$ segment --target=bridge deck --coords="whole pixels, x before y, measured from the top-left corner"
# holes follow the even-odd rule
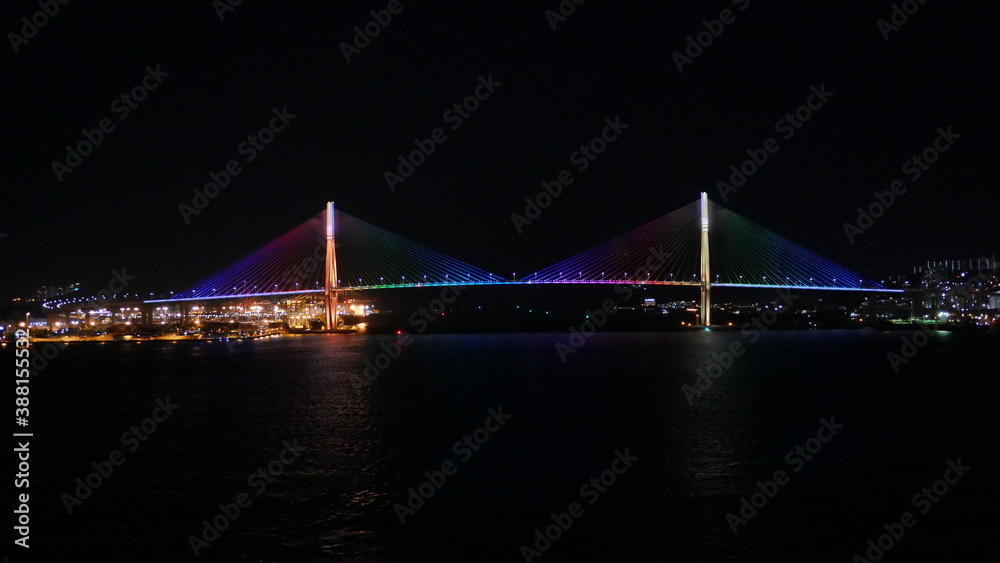
[[[697,282],[622,280],[502,280],[504,281],[460,283],[455,282],[370,285],[339,287],[334,291],[358,291],[428,287],[463,287],[517,285],[553,285],[557,284],[574,285],[637,285],[660,286],[682,286],[697,287],[701,285]],[[710,287],[728,287],[770,289],[873,292],[878,293],[904,293],[903,289],[867,288],[788,285],[772,285],[713,283]],[[268,292],[244,294],[229,294],[188,298],[147,300],[143,303],[162,303],[255,297],[283,296],[313,294],[323,294],[325,290],[301,290],[285,292]]]

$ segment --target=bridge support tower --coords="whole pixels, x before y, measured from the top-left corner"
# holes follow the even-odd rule
[[[709,249],[709,228],[708,201],[706,192],[702,192],[700,204],[701,226],[701,262],[700,266],[701,286],[701,322],[702,326],[711,327],[710,272]]]
[[[338,302],[337,295],[337,276],[334,231],[334,203],[328,201],[326,215],[326,251],[324,296],[326,315],[326,329],[332,330],[337,328],[337,306]]]

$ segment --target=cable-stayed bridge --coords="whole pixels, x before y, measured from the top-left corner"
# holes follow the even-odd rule
[[[712,287],[784,288],[800,290],[827,290],[896,292],[816,254],[715,203],[703,192],[700,199],[602,244],[519,279],[507,279],[411,241],[334,208],[331,202],[322,212],[269,243],[172,298],[145,302],[160,303],[315,293],[325,296],[327,327],[336,327],[336,307],[338,292],[389,288],[518,284],[636,284],[700,286],[704,326],[710,325],[710,292]]]

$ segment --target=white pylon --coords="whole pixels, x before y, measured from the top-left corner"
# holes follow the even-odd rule
[[[708,201],[706,192],[701,192],[701,203],[700,207],[701,223],[701,326],[710,327],[711,325],[710,276],[709,245],[709,230]]]

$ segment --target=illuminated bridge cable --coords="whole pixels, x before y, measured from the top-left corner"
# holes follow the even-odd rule
[[[339,286],[357,289],[363,288],[404,287],[417,285],[442,284],[456,285],[494,283],[506,281],[499,277],[366,222],[337,209],[335,217]]]
[[[294,292],[308,290],[322,290],[323,278],[323,254],[316,249],[322,250],[323,216],[322,212],[262,247],[247,255],[183,292],[175,295],[174,299],[212,298]]]
[[[629,232],[526,277],[528,283],[637,283],[694,285],[700,283],[700,209],[697,201]],[[723,286],[792,287],[816,289],[853,289],[878,290],[884,287],[714,203],[709,202],[709,252],[711,284]]]
[[[698,244],[700,215],[697,202],[695,202],[563,261],[527,276],[524,280],[534,283],[629,283],[696,284],[700,255]]]
[[[334,233],[338,267],[338,287],[352,289],[450,284],[455,285],[494,283],[506,281],[499,277],[377,227],[341,211],[335,209]],[[184,300],[298,293],[318,293],[324,291],[325,275],[325,215],[324,211],[176,296],[171,300]]]
[[[701,201],[696,201],[604,243],[516,281],[520,283],[634,283],[694,285],[701,284]],[[715,203],[708,202],[710,285],[729,286],[891,291]],[[354,290],[429,285],[459,285],[513,283],[501,277],[411,241],[335,209],[334,232],[338,279],[335,287]],[[324,292],[326,210],[171,299],[165,301]]]
[[[709,202],[712,284],[721,286],[734,285],[778,287],[792,287],[816,289],[884,289],[883,286],[833,262],[717,204]]]

